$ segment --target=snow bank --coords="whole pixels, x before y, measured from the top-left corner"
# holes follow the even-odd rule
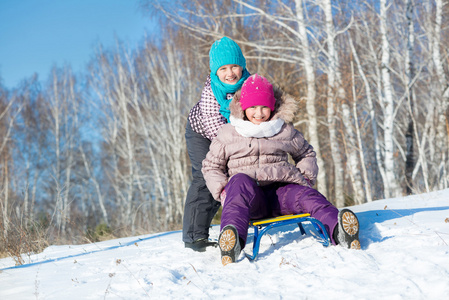
[[[41,253],[25,258],[28,264],[16,267],[10,258],[0,259],[0,299],[147,299],[220,299],[224,298],[241,299],[438,299],[448,298],[449,292],[449,189],[431,193],[395,199],[381,200],[350,208],[357,214],[361,225],[360,238],[362,246],[362,251],[344,249],[338,246],[325,247],[310,237],[302,237],[297,227],[293,226],[285,229],[275,229],[262,239],[260,253],[256,262],[251,262],[242,254],[238,262],[225,267],[221,266],[219,248],[200,253],[184,248],[180,231],[113,240],[94,244],[71,246],[51,246]],[[218,239],[219,226],[211,228],[211,239]],[[250,252],[251,243],[246,251]]]

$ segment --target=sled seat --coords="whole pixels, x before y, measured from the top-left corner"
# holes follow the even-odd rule
[[[247,256],[250,260],[254,260],[257,258],[259,250],[261,238],[267,231],[273,228],[278,227],[284,226],[297,223],[303,236],[307,234],[313,236],[321,243],[326,247],[330,245],[330,239],[328,234],[323,224],[318,220],[312,217],[307,213],[304,214],[286,215],[272,218],[257,220],[253,220],[249,222],[249,226],[252,226],[254,230],[253,253],[252,255],[247,254]]]

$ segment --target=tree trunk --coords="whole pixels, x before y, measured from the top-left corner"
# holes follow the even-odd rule
[[[440,95],[436,110],[438,115],[437,124],[437,136],[436,143],[437,149],[441,149],[441,162],[439,170],[438,182],[438,186],[440,189],[449,187],[449,179],[447,175],[448,162],[447,162],[449,143],[449,122],[447,118],[449,114],[448,110],[449,100],[449,81],[444,71],[440,50],[441,40],[442,17],[444,1],[446,5],[448,1],[439,0],[435,0],[436,6],[436,11],[434,33],[432,40],[433,40],[432,50],[433,50],[432,56],[440,86]]]
[[[315,83],[316,85],[315,73],[309,48],[309,40],[307,34],[306,25],[304,20],[303,5],[303,0],[295,0],[296,14],[298,26],[298,32],[303,51],[303,64],[306,76],[307,86],[307,99],[306,106],[309,124],[308,125],[309,136],[308,138],[310,143],[315,149],[319,171],[317,179],[317,188],[325,197],[329,197],[329,193],[327,187],[327,172],[324,161],[322,157],[319,139],[317,115],[315,106],[316,98],[316,90]]]
[[[414,115],[414,99],[413,82],[415,75],[413,61],[412,61],[414,45],[414,37],[413,14],[413,5],[411,0],[407,0],[407,9],[406,14],[408,25],[407,53],[406,58],[406,72],[408,81],[407,84],[408,101],[409,109],[410,116],[406,134],[406,161],[405,165],[406,189],[406,195],[412,194],[413,182],[412,178],[413,174],[413,170],[415,165],[414,150],[414,127],[413,123]]]
[[[357,96],[355,88],[354,72],[353,63],[351,60],[352,85],[352,91],[354,100],[353,101],[353,113],[355,120],[355,125],[357,137],[358,147],[361,165],[363,176],[365,183],[366,198],[367,202],[372,202],[372,196],[371,189],[366,166],[364,155],[364,149],[359,125],[357,107]]]
[[[384,163],[386,178],[384,182],[385,196],[389,198],[401,196],[400,189],[396,175],[398,172],[394,156],[395,152],[394,141],[394,102],[389,68],[390,60],[390,49],[387,32],[387,7],[386,0],[380,0],[380,27],[382,43],[382,66],[381,66],[383,90],[384,94],[383,102],[384,110]]]

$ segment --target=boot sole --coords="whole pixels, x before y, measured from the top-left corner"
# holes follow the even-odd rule
[[[340,217],[341,227],[346,237],[345,239],[349,241],[350,241],[349,246],[350,249],[360,250],[361,246],[358,238],[359,228],[359,222],[355,214],[349,210],[345,209],[340,212],[339,219]]]
[[[353,236],[357,234],[359,230],[359,223],[357,218],[353,213],[349,211],[345,211],[342,215],[341,217],[342,223],[343,228],[346,234]]]
[[[235,227],[227,225],[220,234],[219,241],[219,245],[221,252],[222,262],[223,266],[236,261],[236,253],[235,253],[237,242],[238,237]]]
[[[359,250],[361,249],[361,246],[359,241],[357,240],[355,240],[351,243],[350,248],[350,249]]]

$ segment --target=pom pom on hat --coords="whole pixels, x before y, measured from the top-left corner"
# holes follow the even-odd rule
[[[245,110],[250,107],[260,105],[268,107],[274,112],[275,106],[275,99],[272,84],[265,78],[257,74],[254,74],[247,79],[244,83],[241,90],[240,103],[243,110]]]
[[[211,47],[209,54],[210,62],[210,68],[212,74],[216,74],[217,70],[224,65],[233,64],[240,65],[244,70],[246,67],[246,61],[240,48],[236,42],[231,39],[227,37],[223,37],[222,39],[215,41]]]

